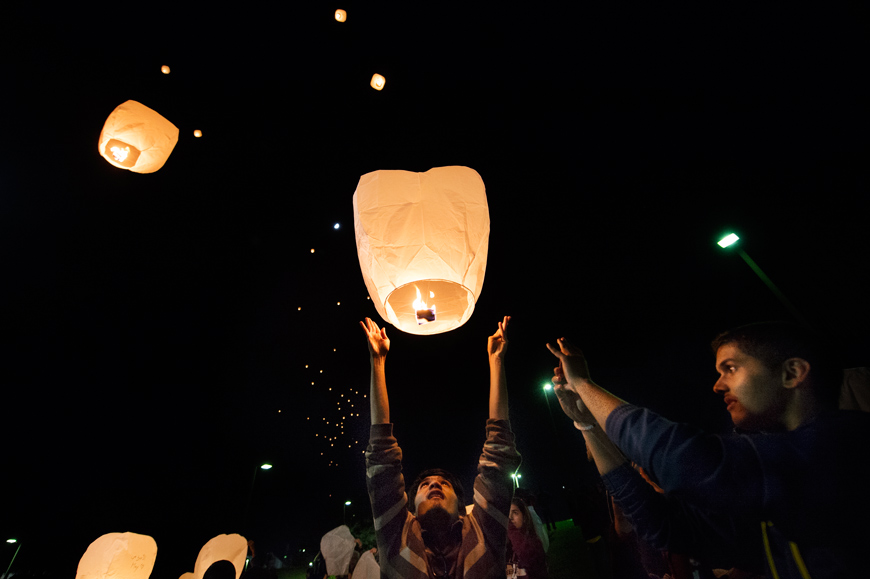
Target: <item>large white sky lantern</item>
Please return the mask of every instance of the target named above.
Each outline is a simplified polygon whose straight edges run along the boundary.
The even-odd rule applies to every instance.
[[[365,284],[379,314],[392,325],[408,333],[423,335],[442,333],[459,327],[469,319],[482,289],[486,265],[490,224],[484,184],[479,174],[468,166],[437,167],[423,173],[394,170],[375,171],[362,176],[353,197],[355,229],[358,255]]]
[[[178,140],[179,130],[169,121],[155,111],[136,101],[129,100],[117,107],[107,119],[100,135],[98,148],[101,155],[114,166],[139,173],[151,173],[160,169],[169,157]]]
[[[75,579],[148,579],[152,571],[156,559],[157,549],[156,541],[150,536],[127,532],[128,533],[107,533],[91,543],[79,563]]]

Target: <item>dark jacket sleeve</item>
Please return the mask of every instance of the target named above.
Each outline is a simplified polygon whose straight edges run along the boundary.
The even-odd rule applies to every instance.
[[[746,436],[723,437],[707,434],[691,426],[672,422],[647,409],[624,404],[612,412],[606,422],[606,433],[629,458],[644,468],[668,494],[710,512],[729,513],[739,516],[757,516],[762,512],[764,496],[764,482],[761,465],[752,442]]]

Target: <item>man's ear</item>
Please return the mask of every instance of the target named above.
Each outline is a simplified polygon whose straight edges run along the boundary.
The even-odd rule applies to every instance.
[[[783,363],[782,368],[783,386],[790,389],[797,387],[799,385],[807,383],[809,373],[811,368],[809,362],[802,358],[789,358]]]

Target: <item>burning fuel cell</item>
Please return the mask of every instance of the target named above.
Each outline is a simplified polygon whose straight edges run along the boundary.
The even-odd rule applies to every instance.
[[[424,300],[423,302],[419,289],[415,286],[417,298],[413,303],[413,310],[414,308],[418,326],[426,323],[435,321],[436,317],[436,308],[434,304],[429,308]],[[434,297],[434,292],[430,292],[430,299]]]

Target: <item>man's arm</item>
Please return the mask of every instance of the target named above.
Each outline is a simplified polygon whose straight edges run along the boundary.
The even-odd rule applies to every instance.
[[[612,411],[627,403],[595,384],[590,378],[587,363],[580,349],[568,343],[563,337],[557,341],[559,350],[547,343],[547,347],[560,361],[560,367],[567,382],[566,387],[575,392],[600,426],[604,429],[608,417]]]
[[[389,405],[385,379],[385,361],[390,345],[390,341],[386,334],[385,328],[379,328],[377,324],[369,318],[365,318],[365,322],[359,322],[366,334],[370,355],[371,371],[370,394],[371,425],[390,423]]]
[[[490,376],[489,419],[509,420],[508,399],[504,361],[508,343],[506,331],[511,316],[505,316],[502,322],[499,322],[497,331],[489,337],[487,346],[489,356]]]

